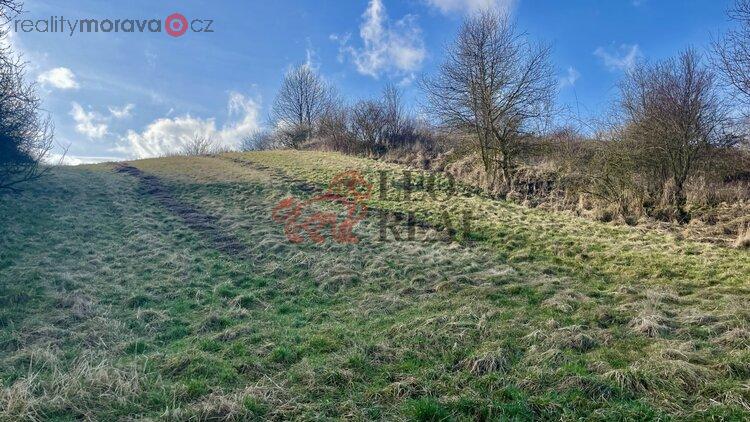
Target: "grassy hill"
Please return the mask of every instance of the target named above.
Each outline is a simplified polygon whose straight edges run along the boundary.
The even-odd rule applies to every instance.
[[[405,201],[403,167],[330,153],[280,151],[201,157],[177,157],[57,169],[19,195],[0,198],[0,420],[156,419],[160,420],[325,419],[329,418],[446,420],[545,419],[743,419],[750,411],[750,253],[632,228],[605,224],[486,199],[465,187],[450,190],[450,181],[438,175],[430,194],[427,174],[411,173],[415,187]],[[284,198],[318,198],[337,174],[354,169],[373,185],[368,217],[354,229],[358,243],[291,243],[273,211]],[[407,219],[410,212],[416,220],[417,240],[379,241],[381,213]],[[342,210],[326,201],[315,201],[305,212]],[[447,221],[457,232],[457,241],[444,241]],[[468,233],[459,229],[464,215],[470,215]],[[387,180],[387,191],[380,195],[380,178]],[[397,231],[408,233],[402,221]]]

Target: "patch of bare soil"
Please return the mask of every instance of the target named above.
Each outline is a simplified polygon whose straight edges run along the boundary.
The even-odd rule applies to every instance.
[[[158,177],[147,174],[137,168],[124,163],[115,165],[115,171],[138,178],[143,193],[155,199],[159,204],[178,217],[192,230],[198,233],[210,242],[213,247],[221,252],[231,256],[237,256],[244,255],[247,251],[246,246],[235,236],[222,230],[218,223],[218,217],[206,213],[188,204],[181,202],[172,195],[168,187],[164,185]]]

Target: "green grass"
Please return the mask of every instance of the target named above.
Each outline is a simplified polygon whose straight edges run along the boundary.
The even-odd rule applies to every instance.
[[[432,200],[423,192],[413,192],[411,202],[393,200],[403,194],[397,183],[389,188],[387,201],[378,199],[379,170],[400,181],[401,167],[334,154],[307,152],[267,152],[208,158],[171,158],[131,162],[145,173],[158,176],[176,201],[202,215],[210,215],[219,231],[234,235],[245,248],[236,254],[219,252],[216,238],[189,228],[185,221],[141,188],[137,178],[102,165],[58,169],[20,195],[0,197],[0,420],[156,419],[165,420],[330,419],[387,420],[692,419],[740,420],[750,413],[750,311],[747,305],[750,255],[741,251],[489,200],[463,187],[460,195]],[[369,205],[381,209],[415,213],[419,219],[440,228],[444,211],[454,223],[464,210],[472,210],[472,232],[460,242],[379,242],[376,216],[358,225],[359,244],[291,244],[271,215],[272,207],[292,193],[301,199],[311,195],[305,183],[325,188],[334,175],[349,168],[361,171],[377,187]]]

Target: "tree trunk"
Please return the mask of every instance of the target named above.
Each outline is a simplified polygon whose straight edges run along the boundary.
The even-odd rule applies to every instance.
[[[689,213],[685,209],[686,201],[687,203],[684,187],[684,180],[675,180],[675,190],[674,194],[673,203],[675,209],[677,221],[682,224],[688,222],[690,218]]]

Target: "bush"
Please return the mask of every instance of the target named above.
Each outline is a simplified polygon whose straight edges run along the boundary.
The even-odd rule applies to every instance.
[[[278,144],[283,148],[295,149],[299,149],[307,142],[311,139],[311,135],[313,131],[311,126],[305,123],[284,123],[279,127],[278,127],[274,136],[277,140]]]
[[[211,135],[201,135],[197,133],[183,146],[181,153],[182,155],[193,156],[204,156],[214,154],[220,152],[220,147],[217,141]]]
[[[404,109],[401,92],[393,85],[386,86],[380,99],[361,100],[350,107],[333,103],[322,116],[317,125],[317,141],[312,145],[349,154],[363,154],[376,157],[381,157],[391,151],[432,151],[440,138],[427,123],[416,119]]]
[[[245,137],[242,141],[240,148],[243,151],[257,151],[273,149],[277,143],[273,133],[267,130],[258,130]]]

